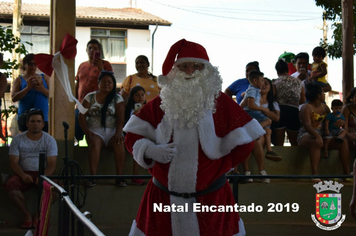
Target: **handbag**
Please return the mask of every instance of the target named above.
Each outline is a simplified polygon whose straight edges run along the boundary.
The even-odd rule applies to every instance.
[[[26,126],[26,117],[29,112],[31,108],[26,110],[24,112],[18,116],[18,120],[21,126]]]
[[[36,91],[34,99],[31,107],[25,110],[22,114],[18,115],[18,120],[19,124],[23,127],[26,126],[26,119],[27,115],[33,107],[36,99],[37,91]]]

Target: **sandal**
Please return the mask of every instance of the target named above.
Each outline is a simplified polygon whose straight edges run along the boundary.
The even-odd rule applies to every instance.
[[[329,154],[328,151],[325,151],[323,154],[323,158],[326,158],[324,159],[329,158]]]
[[[36,213],[33,217],[32,224],[32,228],[36,229],[35,228],[37,227],[38,223],[38,213]]]
[[[278,162],[282,160],[282,157],[277,154],[273,151],[267,151],[265,157],[267,159],[273,161]]]
[[[85,186],[88,187],[92,187],[96,186],[96,181],[93,179],[86,181]]]
[[[131,181],[131,185],[135,185],[140,186],[145,185],[145,181],[141,179],[132,179]]]
[[[33,226],[33,222],[31,221],[26,221],[22,223],[20,227],[20,228],[25,229],[31,229]]]
[[[115,183],[116,185],[122,187],[126,187],[127,185],[126,181],[123,180],[123,181],[116,180]]]

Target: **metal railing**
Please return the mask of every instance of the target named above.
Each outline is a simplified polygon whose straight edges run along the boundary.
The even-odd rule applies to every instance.
[[[60,186],[47,177],[41,174],[41,178],[46,181],[50,184],[57,190],[60,195],[59,206],[58,232],[58,236],[66,236],[70,235],[70,227],[72,230],[72,236],[75,229],[75,224],[70,226],[69,221],[70,217],[69,216],[71,212],[72,222],[74,222],[74,218],[77,219],[77,223],[76,227],[77,231],[77,235],[80,236],[84,235],[84,228],[90,231],[93,235],[98,236],[104,236],[104,234],[82,213],[80,211],[75,205],[70,198],[65,190]]]
[[[88,229],[93,235],[100,236],[104,235],[82,212],[77,208],[68,195],[68,193],[60,186],[56,183],[50,179],[63,179],[63,177],[55,176],[47,177],[41,174],[41,178],[49,183],[57,189],[61,196],[59,207],[58,232],[58,236],[65,236],[70,235],[69,231],[72,230],[72,236],[76,235],[80,236],[84,236],[84,228]],[[235,199],[236,203],[238,203],[238,196],[240,180],[243,180],[248,178],[255,179],[311,179],[320,178],[321,180],[326,179],[337,179],[352,178],[352,175],[262,175],[248,175],[250,176],[235,174],[225,176],[229,181],[232,185],[233,194]],[[91,179],[115,179],[119,180],[130,179],[149,179],[153,177],[150,175],[94,175],[96,176],[88,175],[80,176],[80,178]],[[69,178],[79,178],[77,174],[76,176],[69,176]],[[71,226],[70,224],[69,215],[71,211]],[[77,219],[77,225],[75,225],[74,217]],[[75,228],[77,229],[75,234]]]
[[[251,179],[322,179],[320,180],[329,179],[338,179],[353,178],[353,176],[351,175],[248,175],[234,174],[232,175],[227,175],[227,179],[228,178],[230,183],[232,183],[233,187],[233,193],[236,203],[238,203],[238,192],[240,180]]]

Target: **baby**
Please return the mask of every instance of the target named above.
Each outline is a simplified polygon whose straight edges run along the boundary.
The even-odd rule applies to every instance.
[[[347,135],[347,131],[341,127],[335,126],[335,122],[340,119],[344,120],[345,122],[345,118],[341,112],[343,106],[343,102],[342,101],[338,99],[334,99],[331,104],[331,108],[332,112],[327,115],[325,119],[325,128],[324,126],[325,131],[324,132],[325,136],[324,145],[324,152],[323,156],[324,158],[328,158],[329,156],[328,151],[328,147],[331,140],[334,136],[336,142],[342,143],[344,140],[345,135]]]
[[[311,70],[311,74],[309,78],[309,81],[314,82],[321,86],[325,92],[325,87],[326,87],[328,83],[326,80],[327,68],[327,64],[323,61],[326,55],[326,51],[321,47],[315,47],[312,52],[312,54],[314,62],[312,63]]]

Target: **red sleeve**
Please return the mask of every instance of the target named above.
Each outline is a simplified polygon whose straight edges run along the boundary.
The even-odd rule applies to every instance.
[[[158,125],[161,121],[164,113],[159,107],[161,100],[159,96],[149,102],[145,105],[144,105],[140,111],[136,116],[145,121],[149,123],[156,129]],[[133,146],[137,140],[144,138],[143,136],[135,134],[128,132],[125,137],[125,141],[127,149],[132,154]]]
[[[254,147],[254,141],[244,145],[238,146],[234,149],[232,151],[229,155],[230,155],[231,159],[232,167],[234,167],[243,162],[251,153]]]
[[[135,134],[128,132],[125,136],[125,144],[128,151],[132,154],[133,150],[133,146],[137,140],[144,138],[143,136]]]
[[[216,108],[219,113],[219,115],[217,111],[214,115],[214,120],[216,131],[217,137],[223,137],[233,130],[242,127],[253,119],[248,115],[244,109],[240,107],[237,103],[225,94],[221,93],[217,100]],[[228,155],[231,159],[232,167],[233,167],[242,162],[249,156],[254,147],[254,141],[243,145],[236,146]]]
[[[160,109],[161,102],[161,98],[158,96],[152,100],[145,105],[143,107],[137,115],[139,118],[150,123],[154,128],[157,128],[158,124],[160,124],[162,119],[164,115],[164,113],[162,109]]]

